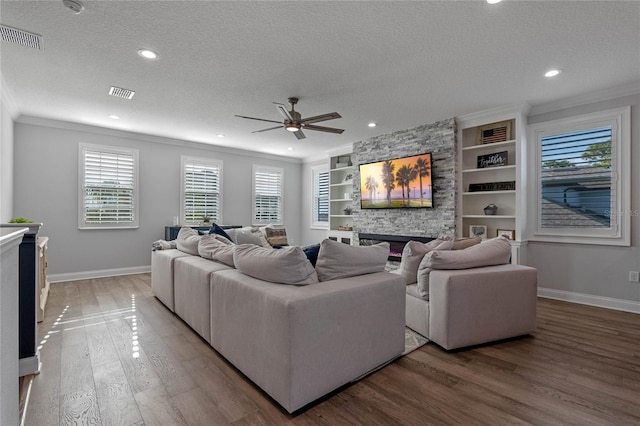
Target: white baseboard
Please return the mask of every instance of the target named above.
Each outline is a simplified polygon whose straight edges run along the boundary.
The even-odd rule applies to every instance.
[[[151,272],[151,265],[145,265],[145,266],[111,269],[88,271],[70,273],[54,274],[48,275],[48,281],[51,283],[71,281],[80,280],[100,278],[115,276],[138,274]]]
[[[640,314],[640,302],[633,301],[579,293],[546,288],[538,288],[538,296],[541,297],[588,305],[635,313]]]
[[[32,374],[38,374],[40,371],[40,354],[38,350],[34,356],[19,359],[19,377],[21,377]]]

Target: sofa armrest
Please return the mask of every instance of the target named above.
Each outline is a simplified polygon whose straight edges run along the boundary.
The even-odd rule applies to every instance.
[[[461,270],[432,270],[430,276],[430,329],[429,338],[446,349],[454,349],[527,334],[535,330],[537,294],[537,270],[527,266],[507,264],[503,265]]]

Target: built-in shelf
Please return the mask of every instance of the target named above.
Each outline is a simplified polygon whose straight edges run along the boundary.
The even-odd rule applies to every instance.
[[[351,244],[353,232],[339,228],[353,227],[353,215],[343,214],[344,210],[352,205],[353,201],[353,176],[354,168],[351,161],[351,152],[341,152],[337,154],[329,157],[329,228],[328,237],[346,243]],[[343,164],[350,164],[344,167]]]
[[[466,215],[466,214],[461,217],[466,218],[472,218],[479,219],[477,218],[484,219],[493,219],[491,220],[500,219],[514,219],[517,217],[514,215],[485,215],[481,214],[473,215]]]
[[[341,186],[352,186],[353,184],[353,180],[349,180],[344,182],[332,184],[330,186],[334,187]]]
[[[330,202],[339,202],[354,201],[350,198],[344,198],[340,199],[331,199]]]
[[[462,150],[463,151],[489,150],[490,151],[499,148],[504,148],[515,145],[516,140],[508,140],[508,141],[492,143],[490,144],[483,144],[467,146],[463,147]]]
[[[467,192],[463,192],[462,195],[467,196],[482,196],[486,195],[507,194],[516,194],[516,190],[502,190],[500,191],[481,191]]]
[[[494,173],[500,170],[507,170],[511,169],[515,170],[516,169],[516,165],[506,165],[508,166],[503,166],[493,167],[483,168],[467,169],[462,171],[462,173],[479,173],[477,172]]]

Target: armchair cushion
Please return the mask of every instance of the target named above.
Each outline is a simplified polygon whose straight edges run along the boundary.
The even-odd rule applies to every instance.
[[[508,239],[504,235],[461,250],[453,251],[433,251],[425,255],[423,262],[425,268],[451,270],[465,269],[488,266],[504,264],[508,263],[511,255],[511,245]]]

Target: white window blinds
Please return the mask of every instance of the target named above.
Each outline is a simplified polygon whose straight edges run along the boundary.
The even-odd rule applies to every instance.
[[[329,172],[326,170],[313,170],[313,213],[312,224],[316,225],[327,226],[329,215]]]
[[[254,195],[253,212],[253,220],[254,224],[283,224],[283,169],[254,165],[253,170],[253,191]]]
[[[201,159],[189,157],[182,157],[182,175],[183,179],[182,194],[182,219],[184,224],[198,224],[206,217],[215,222],[221,222],[221,191],[222,161]]]
[[[79,228],[106,228],[137,227],[138,223],[137,200],[137,181],[138,151],[135,150],[80,144],[80,203]]]

